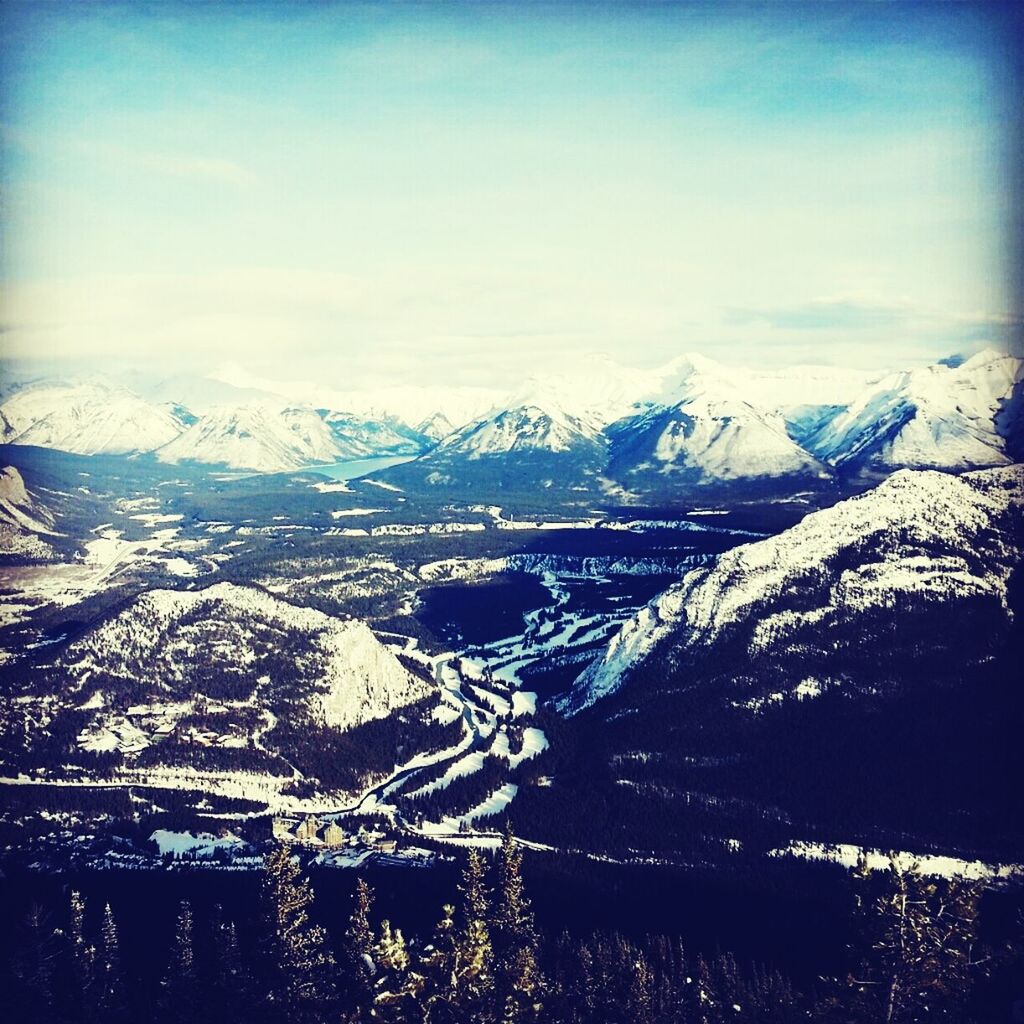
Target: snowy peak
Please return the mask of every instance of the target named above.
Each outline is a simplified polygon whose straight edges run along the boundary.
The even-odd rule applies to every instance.
[[[425,438],[436,443],[455,430],[455,426],[442,412],[435,412],[418,423],[415,428],[416,432]]]
[[[1007,464],[1011,461],[1000,416],[1022,379],[1022,360],[987,350],[956,366],[941,364],[889,375],[870,387],[807,438],[806,446],[822,459],[841,467],[887,471],[898,467],[963,469]]]
[[[215,409],[200,418],[175,439],[157,452],[160,461],[175,463],[185,461],[215,464],[261,472],[285,472],[313,464],[332,462],[365,454],[365,449],[346,450],[320,416],[310,409],[295,407],[275,409],[260,405]]]
[[[601,445],[600,425],[569,413],[553,394],[535,388],[514,398],[507,407],[479,418],[444,439],[436,450],[437,455],[460,456],[475,460],[487,456],[535,451],[555,453],[568,453],[578,449],[592,449]]]
[[[365,419],[355,414],[325,410],[321,414],[347,458],[360,458],[384,455],[419,454],[433,442],[421,432],[407,426],[402,422],[392,417],[375,420]]]
[[[10,443],[58,449],[79,454],[128,454],[152,451],[174,439],[182,430],[182,423],[170,410],[147,401],[130,391],[96,382],[78,383],[44,382],[18,391],[5,402],[0,410],[11,428]]]
[[[932,471],[899,471],[870,492],[809,515],[783,534],[727,551],[713,567],[694,569],[625,624],[600,658],[584,672],[559,706],[571,714],[618,690],[636,667],[659,652],[698,668],[715,664],[727,649],[751,659],[783,658],[792,651],[802,673],[816,657],[827,668],[841,637],[863,644],[865,633],[859,626],[879,616],[890,627],[894,608],[925,607],[934,631],[944,612],[958,618],[981,606],[989,632],[1008,623],[1007,584],[1021,557],[1021,516],[1024,509],[1024,467],[1012,466],[956,476]],[[982,646],[987,639],[982,629],[972,641]],[[794,688],[804,679],[800,674],[790,680]]]
[[[651,407],[646,412],[613,428],[612,475],[629,486],[645,480],[651,485],[672,480],[700,484],[722,481],[806,477],[816,480],[828,480],[830,472],[791,438],[779,413],[756,407],[744,399],[742,392],[714,363],[687,357],[678,364],[681,379],[675,380],[666,404]]]
[[[489,409],[500,397],[500,393],[491,389],[466,386],[399,386],[347,391],[332,387],[329,382],[317,383],[306,381],[273,380],[257,376],[236,365],[225,365],[212,372],[209,378],[238,388],[286,396],[292,401],[320,408],[355,414],[369,420],[394,419],[412,428],[440,412],[453,426],[460,426]]]

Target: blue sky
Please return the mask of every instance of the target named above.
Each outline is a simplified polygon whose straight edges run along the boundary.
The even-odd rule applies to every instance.
[[[272,375],[328,374],[337,386],[425,381],[492,384],[599,352],[638,366],[694,349],[728,362],[897,365],[1005,342],[1009,306],[1004,230],[1009,214],[997,40],[985,19],[969,6],[847,5],[199,4],[35,4],[6,4],[2,125],[5,231],[4,355],[65,362],[110,360],[200,366],[231,360]]]

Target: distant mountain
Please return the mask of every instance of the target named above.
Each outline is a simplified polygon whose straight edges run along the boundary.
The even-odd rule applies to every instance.
[[[455,430],[455,426],[442,412],[435,412],[416,425],[415,429],[417,433],[431,441],[436,443]]]
[[[955,366],[946,362],[885,377],[803,436],[804,445],[821,459],[845,470],[887,472],[900,467],[965,469],[1006,464],[1014,460],[1005,438],[1015,429],[1005,418],[1005,408],[1021,383],[1023,360],[986,350]]]
[[[783,480],[816,484],[831,479],[831,471],[797,444],[789,435],[782,416],[768,408],[756,406],[745,398],[745,388],[735,386],[727,369],[700,357],[689,357],[674,366],[678,381],[666,401],[650,404],[645,411],[614,423],[608,430],[612,441],[608,475],[630,490],[660,490],[679,485],[704,485],[746,481]]]
[[[283,406],[292,404],[285,395],[272,390],[241,387],[200,374],[182,373],[167,375],[135,370],[109,373],[111,380],[154,403],[185,408],[196,416],[220,407],[267,403]]]
[[[417,429],[413,429],[397,418],[389,417],[378,419],[369,419],[350,413],[322,410],[320,414],[343,450],[352,454],[345,456],[351,458],[390,455],[418,454],[433,445],[434,440]],[[357,457],[356,452],[363,453]]]
[[[756,708],[764,700],[816,695],[826,688],[847,685],[847,663],[885,650],[885,659],[871,669],[870,684],[879,688],[911,676],[906,664],[926,651],[929,662],[946,659],[945,669],[983,659],[1000,630],[1008,629],[1007,585],[1021,558],[1021,516],[1024,505],[1024,468],[1017,466],[955,475],[930,471],[899,471],[870,492],[812,514],[778,536],[729,550],[713,566],[695,569],[637,614],[612,640],[604,654],[583,673],[561,703],[562,711],[575,713],[619,690],[653,661],[667,686],[718,678],[736,699]]]
[[[834,488],[835,480],[884,475],[901,467],[962,470],[1009,463],[1022,452],[1022,360],[989,352],[885,376],[867,371],[811,366],[764,370],[729,367],[692,352],[651,369],[623,368],[603,358],[581,360],[575,372],[536,376],[503,397],[488,389],[456,387],[400,387],[348,392],[306,382],[274,382],[228,367],[206,377],[119,374],[141,388],[142,395],[100,377],[81,382],[39,382],[14,390],[0,406],[0,440],[88,454],[133,454],[156,451],[164,462],[190,461],[260,472],[281,472],[329,462],[386,455],[421,456],[391,474],[414,485],[525,489],[552,486],[652,501],[675,500],[695,491],[762,494]]]
[[[351,458],[366,457],[369,448],[361,442],[345,443],[316,412],[308,408],[290,407],[279,410],[262,404],[231,408],[219,408],[208,412],[157,452],[157,457],[164,462],[193,462],[213,464],[259,472],[285,472],[316,464],[325,464]]]
[[[151,403],[126,389],[95,382],[41,382],[18,391],[5,401],[0,411],[9,425],[9,443],[58,449],[79,454],[128,454],[152,451],[173,440],[181,432],[183,424],[171,409]]]
[[[241,388],[284,396],[294,402],[358,415],[366,419],[396,419],[414,429],[439,412],[454,426],[460,426],[485,411],[501,398],[501,392],[492,389],[466,386],[425,385],[393,386],[352,390],[346,390],[333,386],[330,381],[318,382],[287,380],[273,380],[256,375],[237,365],[222,365],[209,374],[210,379]]]
[[[390,471],[388,477],[429,486],[462,487],[480,486],[508,490],[529,490],[583,486],[598,475],[606,461],[606,443],[600,422],[581,418],[567,411],[553,394],[533,391],[512,397],[506,406],[492,410],[444,437],[436,447],[418,459]]]

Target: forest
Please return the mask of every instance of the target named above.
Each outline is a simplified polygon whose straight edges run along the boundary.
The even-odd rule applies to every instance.
[[[127,948],[111,904],[86,899],[74,888],[24,907],[16,920],[5,914],[3,986],[10,1021],[44,1024],[241,1021],[263,1024],[375,1021],[430,1024],[723,1024],[727,1021],[778,1024],[805,1021],[905,1024],[937,1020],[965,1024],[1008,1020],[1023,966],[1018,921],[1000,932],[985,924],[986,882],[924,877],[911,862],[892,857],[886,870],[869,870],[864,863],[850,877],[850,939],[839,971],[791,977],[775,967],[746,961],[727,951],[695,951],[674,935],[549,932],[539,926],[523,870],[524,849],[509,832],[494,855],[471,848],[462,859],[460,880],[450,900],[436,910],[434,927],[406,935],[379,913],[372,886],[360,875],[350,900],[328,900],[316,892],[289,847],[277,846],[267,855],[256,901],[231,913],[211,900],[181,900],[169,922],[154,921],[143,943]]]

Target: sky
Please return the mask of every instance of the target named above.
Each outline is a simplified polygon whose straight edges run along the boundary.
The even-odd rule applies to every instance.
[[[1001,38],[993,20],[973,5],[871,4],[291,4],[7,2],[3,9],[0,169],[4,190],[0,353],[64,368],[124,364],[194,370],[231,361],[271,377],[323,379],[340,388],[419,383],[495,385],[601,354],[628,365],[651,366],[691,349],[728,363],[765,366],[814,363],[887,368],[1007,344],[1016,324],[1008,272],[1012,193],[1007,173],[1010,118]]]

